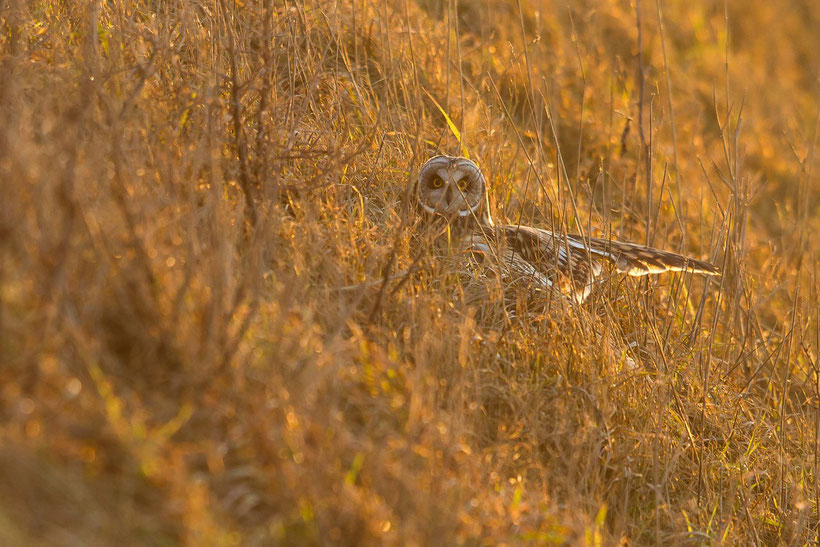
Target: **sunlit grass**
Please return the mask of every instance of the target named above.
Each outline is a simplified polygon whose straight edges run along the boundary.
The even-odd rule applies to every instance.
[[[613,543],[809,543],[818,536],[817,434],[820,421],[817,165],[817,6],[797,1],[787,9],[761,1],[721,4],[562,2],[459,1],[219,2],[11,2],[0,14],[0,355],[0,543],[292,544]],[[431,253],[429,234],[417,222],[412,184],[420,163],[435,153],[468,154],[485,170],[495,218],[636,241],[712,260],[725,274],[714,280],[680,274],[645,280],[612,278],[581,307],[509,311],[497,289],[478,305],[460,273]]]

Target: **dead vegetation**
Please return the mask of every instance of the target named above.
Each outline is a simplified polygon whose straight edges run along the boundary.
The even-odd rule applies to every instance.
[[[817,81],[820,11],[815,2],[602,2],[221,0],[206,2],[63,2],[8,0],[0,5],[0,333],[0,542],[7,544],[312,544],[675,543],[800,544],[817,541],[820,516],[818,473],[820,303],[818,277]],[[457,276],[427,255],[416,226],[411,185],[420,163],[435,152],[467,153],[485,169],[496,218],[615,236],[713,260],[725,273],[717,282],[691,276],[609,283],[582,307],[535,319],[484,313],[464,304]],[[626,366],[627,349],[638,367]]]

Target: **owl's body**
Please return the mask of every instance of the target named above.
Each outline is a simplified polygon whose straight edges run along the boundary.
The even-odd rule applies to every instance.
[[[485,179],[476,164],[465,158],[438,156],[428,161],[419,173],[419,203],[428,216],[444,218],[451,248],[470,257],[472,262],[487,268],[511,284],[525,283],[533,289],[550,291],[580,303],[588,296],[609,263],[620,273],[632,276],[640,276],[671,271],[687,271],[715,276],[720,271],[712,264],[685,256],[640,245],[606,239],[559,233],[534,227],[518,225],[496,225],[490,215]]]

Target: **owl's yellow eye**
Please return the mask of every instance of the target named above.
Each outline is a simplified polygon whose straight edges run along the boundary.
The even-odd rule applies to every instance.
[[[435,189],[441,188],[443,184],[443,180],[439,177],[435,177],[432,182],[432,187]]]
[[[458,189],[463,192],[466,191],[467,187],[468,187],[468,183],[466,180],[462,179],[458,181]]]

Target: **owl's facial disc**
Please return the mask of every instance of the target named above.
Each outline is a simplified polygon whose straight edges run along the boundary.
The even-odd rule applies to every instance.
[[[465,158],[456,158],[444,156],[437,156],[428,161],[422,168],[419,175],[419,201],[425,211],[432,214],[438,214],[448,218],[463,217],[471,215],[477,215],[482,204],[485,190],[485,183],[482,175],[475,163]]]

